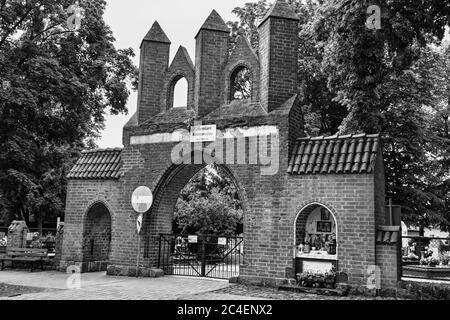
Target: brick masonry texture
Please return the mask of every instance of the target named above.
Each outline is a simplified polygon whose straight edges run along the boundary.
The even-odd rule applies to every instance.
[[[245,40],[240,40],[229,55],[229,35],[214,11],[196,37],[197,44],[194,69],[182,48],[170,66],[168,62],[169,42],[144,40],[141,49],[140,83],[138,112],[123,129],[120,178],[115,180],[70,179],[68,188],[61,267],[78,263],[85,271],[103,268],[104,252],[109,252],[108,273],[118,275],[130,275],[135,272],[138,252],[136,228],[136,216],[130,202],[132,193],[137,186],[146,185],[154,192],[154,202],[143,222],[140,256],[142,273],[157,267],[159,235],[172,232],[173,210],[181,190],[206,163],[173,165],[170,154],[176,143],[130,145],[130,137],[192,128],[195,119],[207,124],[216,124],[218,129],[271,125],[279,129],[279,157],[273,159],[280,168],[275,175],[261,175],[261,165],[250,165],[249,139],[245,139],[247,147],[239,153],[245,155],[246,164],[221,164],[237,186],[244,209],[244,260],[240,269],[241,282],[272,284],[283,283],[292,273],[295,242],[295,221],[304,219],[313,206],[321,205],[330,209],[336,218],[337,231],[339,270],[348,273],[349,283],[355,286],[364,286],[367,282],[367,268],[381,262],[385,286],[394,285],[397,274],[393,262],[397,257],[393,246],[376,246],[375,239],[377,227],[384,224],[384,168],[380,145],[374,152],[374,166],[371,172],[339,174],[287,174],[289,162],[298,138],[304,137],[301,103],[297,89],[297,21],[287,7],[281,4],[259,27],[261,47],[257,55]],[[253,76],[252,98],[248,100],[229,102],[229,76],[239,65],[249,68]],[[83,245],[93,227],[91,216],[105,231],[109,221],[103,210],[109,211],[111,227],[111,239],[109,248],[99,251],[98,256],[91,260]],[[177,109],[167,109],[172,82],[180,76],[188,77],[189,97],[193,96],[193,107]],[[102,204],[101,215],[91,213],[98,210],[97,204]],[[99,242],[107,247],[105,238]]]

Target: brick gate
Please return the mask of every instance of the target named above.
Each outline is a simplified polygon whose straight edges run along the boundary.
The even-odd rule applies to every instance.
[[[381,266],[383,287],[396,286],[396,251],[388,248],[389,244],[376,244],[377,229],[385,224],[384,205],[384,171],[380,136],[367,134],[313,138],[304,136],[301,102],[298,87],[298,15],[283,1],[276,1],[259,25],[260,47],[256,53],[246,39],[239,37],[234,47],[230,49],[230,30],[216,11],[212,12],[196,35],[195,65],[184,47],[179,48],[173,60],[169,65],[170,41],[158,23],[154,24],[141,43],[138,111],[123,128],[123,149],[95,150],[84,153],[70,173],[66,208],[62,266],[86,263],[83,253],[82,229],[87,210],[92,203],[103,202],[111,214],[111,247],[108,263],[108,275],[135,275],[138,237],[135,230],[136,215],[130,202],[132,192],[137,186],[145,185],[152,189],[155,197],[154,204],[144,218],[143,237],[145,245],[139,254],[142,274],[150,267],[157,267],[160,234],[172,234],[171,228],[173,209],[181,189],[202,168],[212,162],[223,165],[237,186],[244,209],[244,260],[240,268],[240,282],[279,284],[295,276],[294,262],[297,246],[295,238],[297,217],[310,204],[322,205],[332,211],[337,227],[337,256],[339,271],[347,273],[349,284],[356,286],[365,286],[370,276],[367,271],[374,266]],[[217,137],[215,142],[190,143],[189,130],[200,125],[216,125]],[[239,97],[233,90],[234,76],[243,68],[248,70],[251,77],[249,96]],[[179,78],[186,78],[188,85],[188,106],[173,109],[173,89]]]

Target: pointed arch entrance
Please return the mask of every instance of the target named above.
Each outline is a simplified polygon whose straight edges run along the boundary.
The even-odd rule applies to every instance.
[[[111,243],[111,215],[109,210],[103,202],[95,202],[88,210],[85,216],[83,227],[83,237],[82,258],[83,264],[87,270],[82,270],[86,272],[106,271],[109,258]]]
[[[163,269],[165,274],[207,277],[228,279],[239,275],[239,267],[243,263],[244,245],[244,239],[243,234],[237,235],[214,233],[205,234],[197,232],[174,234],[172,229],[173,225],[174,210],[182,190],[196,174],[206,167],[206,163],[200,164],[190,164],[172,165],[160,179],[154,193],[154,202],[149,213],[145,216],[143,230],[144,251],[143,256],[144,260],[149,266]],[[242,211],[245,216],[245,196],[230,168],[224,165],[217,165],[220,169],[232,182],[237,190],[239,199],[242,204]]]

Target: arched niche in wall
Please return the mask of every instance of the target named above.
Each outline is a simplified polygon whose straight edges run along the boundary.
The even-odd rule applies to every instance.
[[[328,272],[333,266],[337,269],[338,251],[338,230],[337,219],[331,210],[322,204],[317,203],[313,203],[300,210],[296,218],[294,224],[294,240],[295,244],[294,249],[294,256],[297,260],[296,265],[297,272],[301,271],[318,272]]]

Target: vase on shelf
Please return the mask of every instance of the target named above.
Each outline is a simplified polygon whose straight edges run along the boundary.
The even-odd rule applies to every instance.
[[[306,253],[310,253],[311,249],[310,244],[305,244],[303,248],[303,252]]]

